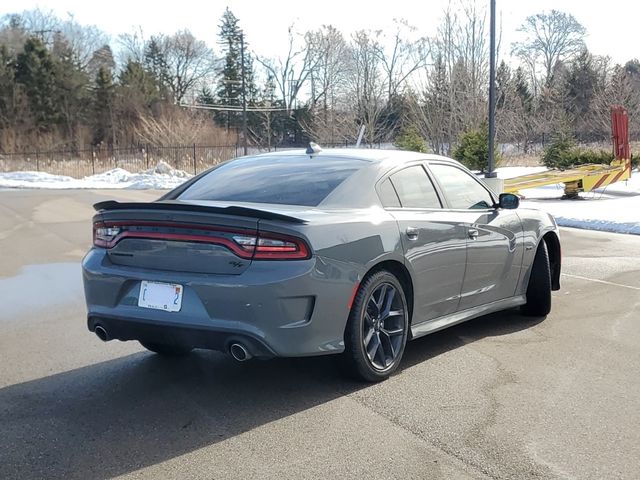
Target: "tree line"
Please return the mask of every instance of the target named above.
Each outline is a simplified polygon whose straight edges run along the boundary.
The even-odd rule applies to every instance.
[[[365,129],[365,143],[391,142],[450,155],[465,132],[482,130],[487,118],[488,70],[487,11],[472,0],[457,0],[443,12],[439,27],[428,37],[404,20],[396,20],[388,31],[360,30],[348,36],[329,24],[303,33],[291,27],[288,32],[288,49],[278,59],[259,56],[251,47],[251,33],[242,31],[240,20],[227,8],[218,25],[218,42],[213,48],[187,30],[145,37],[140,31],[111,39],[101,30],[36,9],[0,18],[0,152],[38,150],[128,147],[132,145],[229,144],[239,141],[243,102],[247,102],[248,142],[265,146],[302,144],[310,139],[326,145],[354,142],[362,125]],[[609,106],[622,103],[630,112],[632,137],[640,135],[640,62],[634,58],[621,65],[589,52],[584,44],[585,28],[571,14],[554,10],[527,17],[519,28],[520,41],[500,48],[501,61],[497,70],[497,140],[524,153],[559,132],[585,142],[606,140],[610,137]]]

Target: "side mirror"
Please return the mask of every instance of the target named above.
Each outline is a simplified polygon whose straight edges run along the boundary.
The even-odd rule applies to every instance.
[[[518,208],[519,204],[519,198],[517,195],[510,193],[500,193],[499,198],[498,207],[505,209],[514,209]]]

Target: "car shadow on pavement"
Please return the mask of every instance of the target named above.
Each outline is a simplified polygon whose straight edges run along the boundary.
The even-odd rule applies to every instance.
[[[268,423],[300,412],[369,386],[346,379],[337,371],[337,358],[327,357],[257,361],[238,364],[227,356],[216,352],[198,351],[183,359],[165,359],[149,353],[139,353],[0,389],[0,478],[75,478],[89,480],[117,476],[159,463],[224,440]],[[403,368],[407,368],[484,337],[508,334],[534,325],[542,319],[526,319],[512,312],[487,316],[417,340],[408,345]]]
[[[446,352],[488,337],[496,337],[510,334],[529,329],[544,321],[547,317],[529,317],[521,315],[518,308],[487,315],[414,340],[408,343],[400,369],[405,369]]]

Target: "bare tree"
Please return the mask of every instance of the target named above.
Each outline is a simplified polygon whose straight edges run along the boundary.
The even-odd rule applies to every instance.
[[[117,39],[117,44],[121,47],[117,49],[118,53],[118,63],[122,65],[126,64],[129,59],[139,63],[143,62],[145,55],[145,50],[148,40],[145,36],[141,26],[132,32],[134,33],[128,33],[120,34]]]
[[[313,72],[321,61],[322,56],[317,55],[313,48],[309,48],[309,39],[305,37],[302,46],[300,43],[300,36],[294,32],[293,25],[288,29],[289,37],[289,46],[286,57],[275,60],[263,58],[256,56],[259,63],[262,64],[267,71],[273,78],[275,83],[284,107],[290,116],[295,107],[295,103],[303,88],[309,80]]]
[[[25,35],[32,35],[37,37],[46,45],[50,47],[62,41],[72,56],[78,67],[82,69],[86,67],[94,52],[109,42],[109,36],[94,25],[83,25],[77,22],[71,13],[66,19],[61,19],[54,14],[52,10],[46,11],[38,8],[17,14],[9,15],[0,20],[0,24],[5,24],[5,29],[7,34],[12,31],[14,35],[19,31],[23,32],[23,36],[17,35],[16,40]],[[1,38],[3,44],[11,38]]]
[[[444,10],[442,20],[434,37],[430,41],[430,66],[421,71],[417,82],[414,82],[414,91],[410,97],[409,108],[409,118],[414,125],[427,139],[431,148],[438,153],[449,154],[461,131],[477,126],[486,119],[487,111],[486,95],[488,79],[488,56],[485,27],[487,11],[477,8],[474,1],[462,0],[456,4],[451,4]]]
[[[29,35],[24,25],[24,23],[20,15],[14,14],[10,15],[6,15],[0,18],[0,45],[7,49],[7,53],[11,55],[15,55],[23,50],[23,47]]]
[[[395,19],[395,30],[391,39],[387,39],[382,32],[377,32],[376,53],[386,77],[387,95],[387,101],[391,102],[399,94],[409,78],[420,69],[426,67],[429,51],[429,45],[426,38],[422,37],[413,40],[407,37],[416,32],[416,28],[409,25],[407,21]]]
[[[382,68],[379,54],[381,47],[377,40],[378,34],[361,30],[354,33],[351,40],[351,70],[349,76],[351,96],[353,100],[357,124],[365,126],[365,140],[371,145],[384,137],[386,132],[380,130],[380,120],[386,105],[387,84],[385,77],[381,74]]]
[[[167,83],[173,95],[174,100],[179,103],[184,99],[186,94],[196,87],[214,71],[215,67],[214,56],[212,51],[205,42],[197,39],[186,29],[173,35],[159,37],[159,43],[167,69]]]
[[[638,135],[638,117],[640,114],[640,90],[637,85],[633,85],[639,80],[633,78],[632,74],[622,66],[617,65],[610,69],[605,84],[600,87],[595,96],[593,103],[594,104],[591,119],[591,127],[605,136],[609,134],[611,126],[610,123],[610,108],[614,105],[623,105],[629,112],[631,136]]]
[[[550,84],[557,64],[561,61],[569,61],[584,48],[584,37],[587,31],[571,14],[555,10],[551,10],[548,14],[544,12],[527,17],[524,23],[519,29],[525,36],[523,41],[517,42],[512,45],[512,52],[527,64],[534,75],[540,63],[545,75],[543,81],[548,85]]]
[[[56,16],[52,10],[45,11],[37,8],[32,10],[26,10],[18,14],[14,14],[7,16],[9,20],[14,26],[18,26],[31,35],[35,35],[46,44],[52,44],[55,33],[59,33],[60,20]]]
[[[310,76],[311,88],[311,95],[310,102],[312,107],[320,104],[325,112],[332,106],[341,89],[344,89],[346,72],[348,65],[347,59],[348,51],[348,46],[341,32],[329,25],[314,31],[307,32],[305,37],[308,48],[312,57],[319,58]]]
[[[348,85],[350,49],[342,34],[332,26],[324,26],[318,30],[307,32],[305,37],[311,55],[320,58],[310,76],[310,120],[301,120],[302,126],[314,140],[324,144],[333,144],[353,139],[355,135],[355,126],[353,113],[347,100],[348,96]]]
[[[67,19],[59,23],[58,29],[60,33],[66,40],[68,46],[72,52],[75,60],[80,68],[85,69],[95,53],[109,43],[109,36],[97,27],[93,25],[83,25],[77,22],[73,16],[69,15]]]

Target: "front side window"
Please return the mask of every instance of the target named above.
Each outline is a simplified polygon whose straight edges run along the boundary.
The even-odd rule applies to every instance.
[[[487,189],[482,186],[477,179],[468,173],[454,166],[441,164],[431,164],[429,167],[438,181],[452,209],[487,209],[493,207],[494,201]]]
[[[390,179],[400,200],[402,208],[441,208],[442,206],[435,189],[424,168],[420,165],[415,165],[399,171],[391,175]]]

